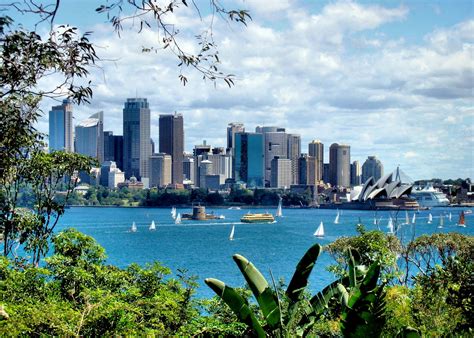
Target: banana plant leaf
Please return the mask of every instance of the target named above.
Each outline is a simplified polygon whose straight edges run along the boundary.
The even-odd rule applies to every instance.
[[[264,317],[270,329],[274,330],[281,327],[281,316],[278,298],[275,292],[270,287],[267,281],[255,266],[243,256],[236,254],[233,258],[246,280],[258,303]]]
[[[205,282],[232,310],[237,316],[240,321],[246,324],[255,331],[258,337],[266,337],[265,331],[260,324],[252,311],[249,307],[245,299],[239,294],[233,288],[228,286],[223,282],[219,280],[212,278],[206,278]]]

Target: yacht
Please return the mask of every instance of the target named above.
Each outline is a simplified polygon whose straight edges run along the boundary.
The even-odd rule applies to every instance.
[[[257,214],[247,213],[241,218],[241,222],[246,223],[270,223],[275,222],[274,216],[272,214],[268,213],[263,213]]]
[[[429,208],[434,207],[438,207],[449,206],[450,202],[444,193],[436,189],[432,185],[421,188],[417,189],[413,189],[411,193],[411,197],[415,198],[419,205],[423,207],[427,207]]]

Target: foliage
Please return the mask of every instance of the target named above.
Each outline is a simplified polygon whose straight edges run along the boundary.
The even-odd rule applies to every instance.
[[[199,316],[196,305],[192,298],[196,285],[194,278],[188,277],[185,271],[180,271],[176,278],[169,278],[170,270],[156,263],[143,267],[133,264],[125,269],[104,265],[105,252],[93,239],[70,228],[53,237],[54,254],[48,258],[46,266],[42,268],[13,262],[4,257],[0,258],[0,300],[10,319],[0,321],[0,335],[72,335],[76,336],[127,335],[177,335],[189,333],[189,328],[193,319]]]

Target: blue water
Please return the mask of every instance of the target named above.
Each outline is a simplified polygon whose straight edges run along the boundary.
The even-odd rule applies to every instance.
[[[243,286],[245,282],[232,258],[232,254],[239,253],[252,261],[266,277],[270,278],[270,270],[277,281],[281,276],[288,283],[300,258],[311,245],[317,242],[323,245],[327,244],[342,236],[351,236],[356,234],[355,224],[360,221],[370,230],[378,228],[373,223],[375,214],[371,211],[341,210],[340,224],[333,224],[336,210],[302,209],[283,209],[284,217],[280,218],[273,224],[242,224],[239,220],[248,210],[208,209],[206,211],[224,215],[226,219],[207,222],[185,221],[181,224],[175,226],[170,214],[170,209],[150,208],[89,208],[71,207],[59,221],[56,231],[69,227],[73,227],[95,238],[106,250],[109,263],[123,267],[135,262],[142,265],[157,260],[175,272],[179,268],[186,268],[190,274],[198,276],[199,287],[196,294],[200,297],[209,297],[215,294],[205,285],[203,280],[209,277],[218,278],[232,286]],[[460,208],[437,208],[427,211],[420,211],[416,216],[416,225],[401,225],[400,235],[404,238],[411,238],[414,230],[416,236],[437,232],[457,232],[474,235],[474,218],[472,214],[466,215],[466,228],[456,227]],[[310,279],[310,290],[315,292],[334,280],[334,276],[324,269],[334,261],[327,255],[323,254],[318,260]],[[389,216],[396,218],[396,213],[385,211],[379,212],[375,216],[381,219],[379,228],[385,232]],[[313,233],[322,220],[324,224],[326,236],[322,239],[314,238]],[[444,229],[437,229],[440,215],[449,213],[453,215],[451,223],[446,217]],[[235,224],[235,234],[233,242],[228,240],[232,224]],[[148,231],[148,227],[153,219],[158,229],[153,232]],[[403,223],[405,219],[405,211],[398,213],[398,223]],[[136,223],[139,230],[135,233],[129,232],[132,222]],[[428,213],[433,215],[433,224],[427,224]],[[181,213],[190,212],[190,208],[177,210]],[[411,222],[413,213],[409,212]]]

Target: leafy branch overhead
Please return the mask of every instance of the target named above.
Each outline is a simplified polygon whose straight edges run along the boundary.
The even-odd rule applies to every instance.
[[[195,36],[199,49],[197,53],[191,53],[185,50],[178,40],[179,30],[179,25],[171,23],[171,16],[181,7],[193,7],[199,17],[203,20],[198,2],[192,1],[170,1],[165,4],[159,4],[153,0],[146,1],[128,0],[125,4],[123,0],[118,0],[99,6],[96,11],[105,14],[119,36],[123,30],[124,24],[130,22],[137,27],[137,32],[141,33],[144,29],[156,29],[158,36],[158,46],[150,46],[142,47],[142,52],[156,52],[167,49],[179,59],[178,66],[181,70],[179,78],[184,86],[188,81],[187,76],[183,75],[183,67],[190,67],[201,73],[204,80],[211,80],[215,84],[217,80],[222,80],[230,87],[234,85],[234,74],[226,74],[219,70],[220,61],[217,45],[214,40],[213,29],[215,18],[219,18],[227,22],[237,22],[246,26],[251,17],[247,10],[229,10],[224,7],[216,0],[209,1],[209,9],[211,13],[210,23],[204,31]],[[130,6],[134,13],[129,13]]]

